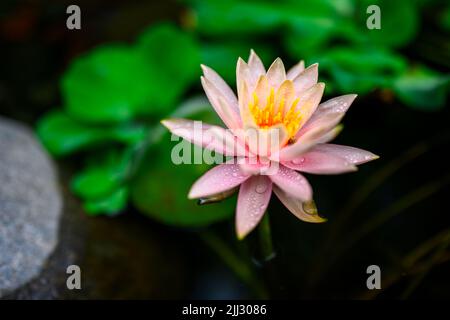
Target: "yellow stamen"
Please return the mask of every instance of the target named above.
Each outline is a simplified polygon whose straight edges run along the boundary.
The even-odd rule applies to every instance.
[[[286,102],[284,97],[282,97],[277,105],[275,105],[275,97],[274,88],[271,88],[269,96],[267,97],[266,104],[262,109],[260,106],[258,96],[254,91],[253,96],[253,102],[250,102],[249,109],[257,126],[266,129],[278,124],[283,124],[287,130],[289,137],[293,137],[299,128],[301,117],[301,112],[296,110],[297,105],[299,102],[298,98],[294,100],[290,106],[286,106]],[[289,108],[285,113],[285,107]]]

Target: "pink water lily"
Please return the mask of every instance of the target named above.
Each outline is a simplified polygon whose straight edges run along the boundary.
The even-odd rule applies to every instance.
[[[379,158],[370,152],[358,148],[328,143],[339,133],[341,126],[338,124],[357,95],[352,94],[340,96],[319,104],[324,91],[325,83],[318,83],[318,64],[314,64],[305,69],[303,60],[286,73],[282,60],[278,57],[266,72],[265,67],[253,49],[247,62],[239,58],[237,64],[237,96],[221,77],[212,69],[202,65],[204,74],[201,78],[201,82],[211,104],[223,122],[229,129],[206,124],[203,129],[214,135],[214,139],[207,139],[207,143],[202,135],[194,132],[195,123],[191,120],[179,119],[162,120],[162,123],[174,134],[203,147],[244,161],[220,164],[207,172],[193,185],[189,193],[190,199],[216,197],[222,194],[228,194],[239,187],[236,215],[236,229],[238,238],[242,239],[255,228],[265,213],[273,191],[284,205],[297,217],[304,221],[316,223],[326,221],[318,215],[312,200],[313,192],[308,180],[298,172],[317,174],[337,174],[355,171],[357,165]],[[257,133],[259,141],[271,141],[268,148],[262,148],[246,136],[246,129],[254,129]],[[276,172],[266,173],[262,168],[277,164]],[[244,159],[258,159],[251,164]],[[234,143],[234,147],[229,149],[230,141]]]

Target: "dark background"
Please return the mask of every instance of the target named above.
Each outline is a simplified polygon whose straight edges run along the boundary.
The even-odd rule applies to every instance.
[[[316,225],[300,222],[286,211],[274,196],[269,208],[273,237],[278,257],[266,264],[252,263],[255,275],[268,285],[271,298],[352,298],[361,299],[382,298],[450,298],[450,217],[448,197],[450,189],[448,150],[450,146],[450,110],[448,106],[439,111],[427,112],[406,107],[386,91],[376,90],[358,98],[344,119],[345,128],[335,142],[367,149],[381,156],[379,160],[361,167],[357,173],[338,176],[307,176],[316,191],[316,201],[322,214],[329,219],[326,224]],[[62,229],[62,245],[76,251],[76,260],[85,272],[86,285],[82,291],[69,293],[58,289],[58,298],[242,298],[255,297],[254,292],[230,271],[198,235],[199,229],[185,229],[166,226],[141,215],[132,207],[117,217],[85,217],[78,202],[67,190],[68,179],[79,165],[80,159],[76,157],[58,161],[61,172],[61,184],[65,190],[67,216]],[[72,59],[98,44],[113,41],[130,41],[144,28],[155,21],[168,20],[179,22],[185,7],[173,1],[95,1],[76,1],[82,9],[82,30],[66,30],[66,8],[72,1],[3,1],[0,5],[0,114],[34,126],[43,113],[61,104],[58,80]],[[381,266],[383,291],[369,291],[366,287],[366,267],[373,264]],[[225,239],[234,248],[242,248],[234,238],[233,220],[215,224],[209,228]],[[65,274],[58,268],[66,261],[56,259],[55,265],[47,270],[49,281],[59,289]],[[417,58],[416,46],[430,31],[424,23],[417,39],[401,51],[406,57]],[[438,245],[411,264],[407,256],[416,253],[420,245],[434,237]],[[438,63],[433,58],[420,55],[421,61],[442,72],[448,72],[448,67]],[[252,234],[245,245],[251,256],[256,256],[256,239]],[[354,210],[350,207],[360,198],[363,203]],[[24,289],[29,291],[44,290],[38,286]],[[65,248],[59,248],[55,256],[64,252]],[[342,219],[350,211],[350,218]],[[197,86],[191,92],[200,92]]]

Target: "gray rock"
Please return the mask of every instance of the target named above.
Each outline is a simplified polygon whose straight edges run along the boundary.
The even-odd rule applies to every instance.
[[[62,204],[62,200],[58,188],[55,170],[48,156],[34,136],[31,130],[15,122],[0,117],[0,297],[20,287],[38,275],[46,261],[56,246],[58,239],[58,230]]]

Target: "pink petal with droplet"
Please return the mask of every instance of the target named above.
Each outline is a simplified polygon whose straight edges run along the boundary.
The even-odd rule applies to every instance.
[[[343,158],[335,155],[317,150],[317,146],[304,154],[300,157],[283,163],[283,165],[291,169],[303,172],[315,174],[339,174],[353,171],[357,171],[357,167]]]
[[[272,182],[265,176],[259,176],[253,176],[242,184],[239,191],[236,214],[236,229],[238,238],[243,239],[249,232],[253,230],[260,221],[264,214],[269,203],[272,191]]]
[[[274,185],[273,190],[276,195],[280,200],[287,208],[288,210],[298,218],[306,222],[317,223],[321,223],[327,220],[323,218],[316,214],[309,214],[305,211],[303,207],[303,203],[300,199],[290,196],[279,188]]]
[[[291,196],[299,199],[303,201],[310,201],[312,198],[312,189],[309,183],[306,178],[297,172],[282,165],[280,165],[277,173],[269,176],[273,183],[274,183],[285,192]]]
[[[348,94],[350,95],[345,95],[334,98],[320,104],[307,122],[302,129],[305,131],[321,122],[321,118],[326,117],[330,118],[333,117],[340,120],[346,112],[356,97],[358,95],[352,94]],[[301,135],[300,130],[297,134],[297,137]]]
[[[307,123],[310,118],[315,112],[319,104],[323,94],[325,87],[325,83],[317,83],[299,95],[299,101],[296,108],[300,113],[300,119],[299,130]]]
[[[207,124],[197,121],[182,119],[167,119],[160,122],[172,133],[192,143],[227,156],[245,156],[249,154],[241,141],[228,130],[221,127]]]
[[[250,177],[250,175],[244,174],[240,169],[238,164],[221,164],[209,170],[199,179],[193,184],[188,196],[191,199],[207,197],[227,191],[239,185]]]
[[[315,126],[305,129],[300,129],[301,133],[297,140],[292,144],[288,145],[283,148],[278,152],[273,154],[270,158],[275,161],[287,161],[292,160],[299,157],[304,153],[313,147],[317,144],[322,142],[324,137],[330,132],[334,132],[333,131],[340,119],[337,119],[333,116],[328,116],[322,118]]]
[[[320,144],[315,146],[313,150],[320,153],[338,157],[345,159],[348,162],[352,164],[357,165],[365,163],[379,158],[380,157],[368,151],[361,149],[353,147],[341,145],[331,144]]]

